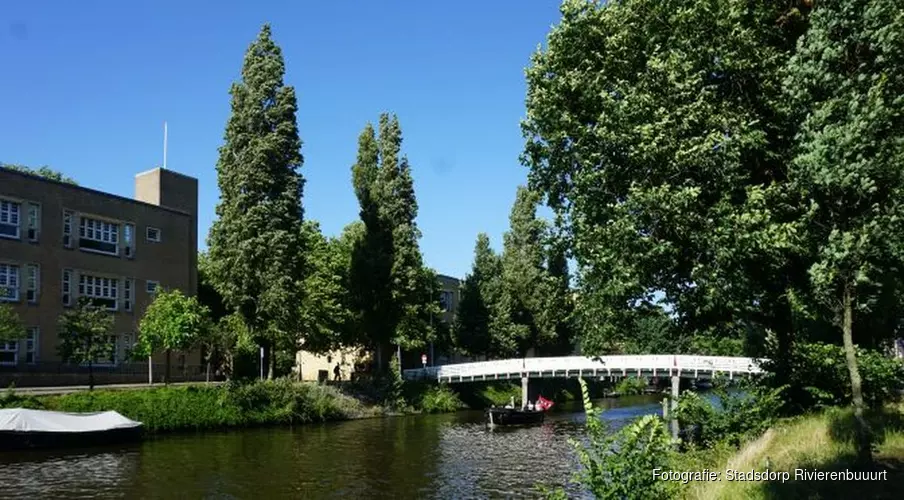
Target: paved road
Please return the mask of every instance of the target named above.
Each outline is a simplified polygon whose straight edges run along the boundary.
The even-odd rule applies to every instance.
[[[25,395],[54,395],[65,394],[89,390],[89,386],[84,385],[78,386],[38,387],[16,387],[12,389],[16,394]],[[95,385],[94,389],[101,390],[124,390],[145,389],[149,387],[162,387],[166,384],[160,383],[155,383],[151,385],[144,383],[138,383],[134,384],[121,384]],[[201,385],[207,385],[207,382],[182,382],[168,384],[172,386]],[[217,382],[211,381],[209,385],[219,385],[224,382]]]

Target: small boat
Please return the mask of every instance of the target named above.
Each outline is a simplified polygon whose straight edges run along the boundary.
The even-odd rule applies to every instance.
[[[539,410],[520,409],[510,408],[491,408],[486,411],[487,420],[490,425],[525,425],[543,423],[545,416],[545,411]]]
[[[129,419],[114,411],[91,413],[70,413],[16,408],[14,409],[0,409],[0,450],[19,450],[26,449],[74,447],[121,443],[141,439],[144,424]]]

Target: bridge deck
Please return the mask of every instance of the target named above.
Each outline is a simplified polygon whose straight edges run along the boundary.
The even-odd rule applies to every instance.
[[[678,376],[686,378],[710,378],[719,372],[732,378],[736,375],[747,375],[761,373],[760,360],[754,358],[674,355],[641,355],[637,356],[610,356],[592,357],[576,356],[531,358],[500,360],[455,364],[425,368],[404,370],[404,377],[408,379],[430,378],[449,383],[528,378],[562,378],[610,376],[614,377],[637,376],[651,377],[664,376]]]

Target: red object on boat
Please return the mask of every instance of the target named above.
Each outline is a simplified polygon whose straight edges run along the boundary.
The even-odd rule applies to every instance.
[[[554,404],[554,402],[545,398],[540,394],[537,401],[537,407],[542,411],[546,411],[551,408]]]

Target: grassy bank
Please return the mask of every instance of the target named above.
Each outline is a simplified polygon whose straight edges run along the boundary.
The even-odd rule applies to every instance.
[[[195,430],[285,424],[297,424],[341,420],[379,415],[383,409],[361,403],[358,399],[345,395],[333,387],[280,380],[218,386],[167,387],[139,390],[115,391],[94,390],[56,396],[18,396],[13,391],[0,396],[0,407],[21,407],[70,412],[92,412],[114,410],[131,419],[143,422],[148,432],[161,432],[181,430]]]
[[[859,470],[855,465],[854,430],[851,411],[837,409],[784,421],[735,452],[726,446],[703,452],[684,454],[681,470],[700,470],[707,468],[724,473],[726,469],[741,471],[781,471],[790,473],[790,481],[724,481],[691,483],[687,489],[685,497],[690,499],[781,498],[899,498],[904,488],[904,414],[901,407],[895,407],[869,417],[876,436],[876,462],[874,470],[887,471],[887,481],[807,481],[795,479],[795,469],[808,469],[828,472],[832,471]]]

